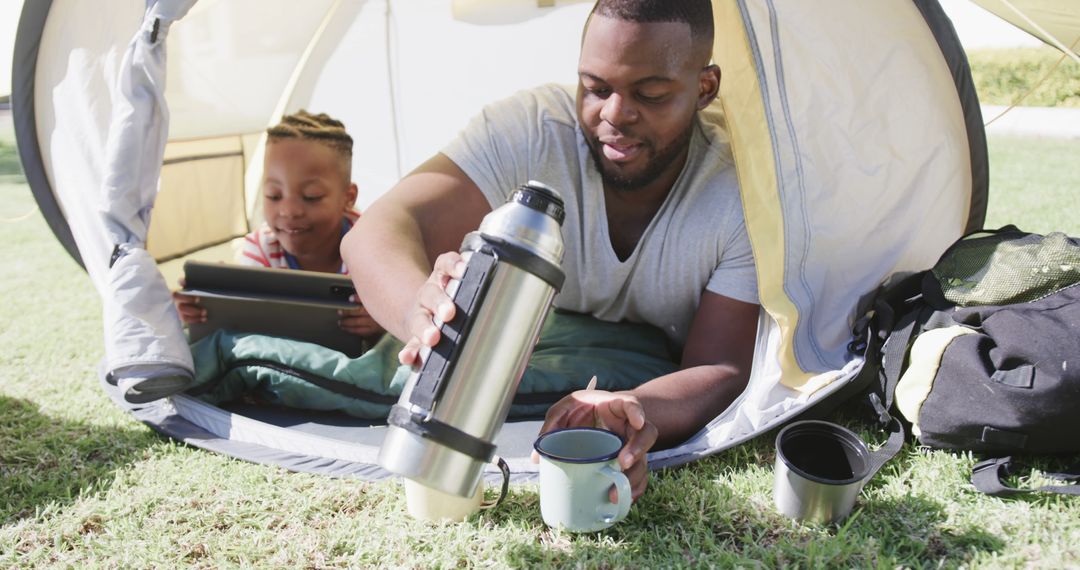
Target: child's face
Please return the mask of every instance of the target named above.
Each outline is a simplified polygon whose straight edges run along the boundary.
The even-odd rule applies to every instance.
[[[299,139],[285,139],[271,142],[266,145],[263,185],[263,204],[266,221],[286,251],[298,258],[313,256],[335,256],[339,247],[344,213],[353,206],[357,195],[356,185],[351,183],[342,167],[343,158],[338,152],[320,143]]]

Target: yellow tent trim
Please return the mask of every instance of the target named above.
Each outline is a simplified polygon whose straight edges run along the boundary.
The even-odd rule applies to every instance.
[[[779,326],[781,332],[777,355],[782,372],[781,382],[791,388],[813,392],[822,385],[818,382],[807,384],[815,375],[802,370],[795,357],[793,342],[795,329],[799,318],[798,310],[784,291],[784,236],[783,219],[770,130],[753,56],[737,1],[714,2],[715,35],[714,58],[722,72],[720,95],[732,141],[733,152],[739,179],[745,219],[757,266],[759,297],[763,307]]]

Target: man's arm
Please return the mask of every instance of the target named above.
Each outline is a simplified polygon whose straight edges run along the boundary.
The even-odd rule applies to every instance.
[[[458,251],[465,234],[477,228],[484,215],[491,210],[486,198],[472,180],[445,155],[438,154],[419,166],[367,209],[342,241],[341,252],[362,303],[374,319],[397,338],[408,341],[425,334],[438,334],[432,322],[435,309],[451,305],[444,289],[447,280],[454,275],[455,260],[452,255],[438,265],[443,268],[433,273],[433,266],[440,253]]]
[[[566,397],[549,409],[540,433],[561,427],[588,426],[598,422],[622,435],[626,442],[617,459],[630,481],[635,500],[645,491],[648,478],[646,454],[654,445],[669,446],[684,441],[727,408],[747,387],[756,339],[759,306],[705,291],[693,321],[679,371],[657,378],[627,392],[577,391]]]
[[[653,380],[631,391],[641,402],[647,415],[658,428],[658,444],[663,447],[677,444],[690,437],[729,406],[747,387],[753,357],[759,313],[759,305],[739,301],[713,293],[705,292],[692,323],[679,371]]]

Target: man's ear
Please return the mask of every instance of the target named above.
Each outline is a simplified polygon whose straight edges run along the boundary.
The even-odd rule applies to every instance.
[[[719,67],[715,64],[710,64],[699,72],[699,95],[697,107],[700,110],[706,107],[717,97],[721,78],[721,72]]]

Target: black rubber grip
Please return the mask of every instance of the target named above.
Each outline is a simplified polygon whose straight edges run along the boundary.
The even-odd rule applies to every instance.
[[[417,381],[410,395],[410,402],[426,410],[432,410],[434,404],[439,398],[447,380],[452,373],[454,364],[473,322],[475,314],[479,308],[497,260],[492,254],[482,251],[475,251],[469,259],[465,272],[453,299],[456,309],[454,318],[450,322],[442,324],[440,340],[423,362]]]
[[[556,292],[560,291],[565,280],[565,275],[560,266],[547,261],[523,248],[496,237],[471,233],[464,238],[462,250],[493,251],[499,261],[508,263],[540,278],[553,287]]]
[[[412,413],[399,405],[393,405],[387,420],[388,424],[399,427],[480,461],[489,462],[493,458],[496,446],[460,430],[448,424]]]

